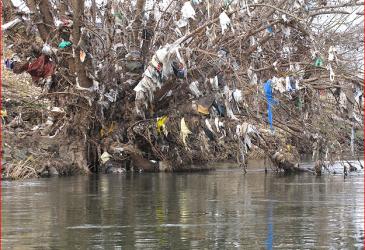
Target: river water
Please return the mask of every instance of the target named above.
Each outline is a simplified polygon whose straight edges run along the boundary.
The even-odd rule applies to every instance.
[[[344,180],[342,175],[317,177],[307,174],[287,176],[259,171],[250,172],[245,175],[239,170],[227,170],[199,173],[150,174],[100,175],[42,179],[2,183],[2,241],[3,249],[243,249],[363,249],[364,229],[364,184],[363,174],[354,174]]]

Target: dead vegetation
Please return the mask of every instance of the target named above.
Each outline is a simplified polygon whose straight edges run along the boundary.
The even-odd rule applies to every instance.
[[[358,23],[360,2],[322,1],[297,1],[293,4],[285,1],[136,1],[134,5],[127,1],[108,1],[104,5],[94,0],[89,7],[82,1],[43,1],[25,1],[28,9],[20,11],[8,1],[2,1],[8,11],[4,18],[3,29],[8,70],[18,74],[18,79],[23,79],[25,72],[32,76],[32,85],[41,88],[16,108],[17,97],[28,92],[17,88],[14,98],[9,84],[10,72],[4,76],[5,101],[3,106],[8,116],[5,120],[5,152],[28,143],[38,146],[39,152],[26,152],[23,158],[16,160],[13,156],[6,158],[5,173],[12,178],[37,177],[51,166],[57,166],[58,173],[110,171],[117,169],[148,171],[187,171],[190,165],[217,161],[234,160],[245,169],[249,158],[256,155],[270,158],[279,171],[296,172],[305,170],[298,168],[299,154],[312,154],[315,161],[334,160],[344,154],[362,150],[363,106],[362,68],[357,65],[361,43],[353,42],[358,38],[363,39],[362,24]],[[347,29],[338,29],[343,24]]]

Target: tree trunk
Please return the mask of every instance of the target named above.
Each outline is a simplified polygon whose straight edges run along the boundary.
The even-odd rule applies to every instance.
[[[80,87],[86,88],[90,88],[92,85],[92,81],[87,77],[85,67],[83,63],[81,62],[80,57],[80,53],[81,49],[79,45],[82,41],[81,40],[81,29],[83,17],[84,9],[84,1],[74,0],[72,1],[73,13],[73,42],[75,46],[75,66],[77,77],[78,82]]]
[[[38,30],[43,41],[46,42],[51,36],[50,37],[51,32],[54,27],[54,24],[52,15],[50,11],[50,5],[48,1],[49,0],[40,0],[39,5],[36,0],[27,0],[28,6],[31,11],[35,13],[37,26]]]
[[[139,39],[140,39],[139,35],[139,31],[141,30],[142,23],[142,19],[143,11],[145,4],[146,0],[137,0],[135,16],[136,16],[133,27],[133,40],[132,49],[140,51],[139,50],[140,44]]]
[[[68,12],[68,2],[65,0],[60,0],[59,3],[58,7],[59,9],[59,13],[61,18],[66,18],[66,12]]]
[[[92,0],[92,5],[91,10],[92,20],[95,25],[96,23],[97,9],[96,0]]]
[[[53,17],[51,11],[50,12],[51,6],[48,0],[40,0],[39,7],[39,8],[43,21],[45,27],[48,32],[48,35],[53,30],[55,26],[53,21]]]

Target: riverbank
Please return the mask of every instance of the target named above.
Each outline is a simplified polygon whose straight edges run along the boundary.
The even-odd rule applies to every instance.
[[[76,166],[63,160],[65,154],[67,156],[67,149],[56,152],[53,148],[59,148],[62,143],[49,134],[57,134],[57,131],[52,132],[53,118],[63,111],[50,109],[50,102],[43,98],[42,89],[36,86],[31,82],[31,78],[26,74],[16,75],[9,71],[3,69],[3,115],[2,119],[3,125],[3,155],[2,162],[4,179],[21,179],[42,177],[86,174]],[[253,166],[261,165],[261,167],[266,167],[270,170],[276,168],[273,164],[259,148],[256,147],[247,154],[248,171]],[[188,165],[183,168],[175,169],[176,172],[187,171],[187,172],[217,170],[221,168],[222,163],[206,163],[204,164],[192,164]],[[126,171],[128,166],[121,164],[112,160],[99,169],[100,172],[118,173],[122,173]],[[223,164],[225,167],[234,168],[243,168],[233,158],[230,161]],[[158,171],[165,171],[170,167],[159,164]],[[313,171],[313,164],[303,166],[304,169]],[[156,164],[156,162],[151,161],[150,164]]]
[[[68,157],[70,151],[75,150],[70,148],[57,137],[62,124],[57,124],[57,117],[66,115],[62,109],[51,108],[51,100],[44,98],[46,94],[41,89],[33,84],[28,74],[15,75],[10,71],[3,69],[3,114],[2,118],[3,126],[3,148],[4,152],[2,161],[3,171],[3,178],[10,179],[20,179],[68,175],[82,174],[86,173],[75,164],[77,159]],[[170,164],[162,162],[158,162],[140,157],[138,154],[132,154],[126,155],[120,154],[119,159],[111,155],[107,155],[103,160],[103,154],[101,161],[106,161],[99,169],[93,172],[114,173],[121,173],[132,170],[131,161],[128,157],[134,157],[134,164],[140,164],[156,171],[173,171],[178,172],[185,171],[189,172],[214,170],[220,168],[221,163],[212,163],[216,159],[224,160],[227,167],[227,159],[224,157],[232,157],[229,161],[232,168],[250,168],[250,166],[243,166],[237,162],[234,151],[231,152],[227,151],[225,155],[211,157],[212,162],[197,162],[193,164],[186,164],[182,167],[174,168]],[[246,163],[253,160],[266,159],[261,161],[265,167],[276,169],[263,150],[253,145],[253,148],[246,154]],[[313,166],[306,166],[303,171],[313,171]],[[359,130],[354,138],[360,138],[364,135]],[[124,152],[129,147],[124,147]]]

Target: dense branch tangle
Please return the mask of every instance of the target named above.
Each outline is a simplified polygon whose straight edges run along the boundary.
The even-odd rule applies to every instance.
[[[56,65],[59,69],[50,92],[72,93],[76,91],[78,95],[61,95],[63,104],[72,117],[82,120],[82,124],[72,123],[72,131],[85,131],[76,135],[86,144],[92,139],[99,149],[84,150],[82,164],[99,164],[98,160],[89,161],[91,157],[97,159],[103,151],[108,151],[121,145],[135,145],[145,158],[168,161],[181,165],[198,161],[222,160],[230,155],[228,151],[233,145],[238,151],[242,139],[235,132],[238,124],[245,122],[256,126],[261,134],[253,139],[253,144],[266,151],[269,157],[288,145],[295,146],[300,153],[311,153],[313,141],[324,140],[324,148],[335,151],[338,143],[349,144],[350,127],[359,128],[356,117],[362,117],[362,106],[354,103],[355,94],[362,90],[361,68],[356,68],[347,61],[358,57],[361,44],[345,37],[356,35],[350,31],[352,26],[361,28],[360,22],[346,23],[346,19],[357,13],[364,3],[357,1],[252,1],[155,1],[108,1],[104,4],[95,0],[89,5],[81,1],[67,1],[28,0],[27,5],[34,14],[31,19],[36,25],[43,42],[50,42],[49,34],[58,32],[54,21],[69,19],[73,21],[71,40],[73,44],[69,50],[60,50],[53,56],[56,62],[68,62]],[[140,123],[143,132],[133,134],[133,130],[125,131],[140,119],[134,110],[135,93],[134,89],[141,79],[146,68],[157,50],[178,40],[181,61],[188,73],[183,79],[178,79],[173,73],[165,77],[160,88],[149,92],[156,98],[146,104],[145,117],[147,122]],[[237,120],[227,115],[219,118],[225,125],[225,137],[218,131],[213,131],[214,139],[206,137],[206,118],[213,124],[216,116],[213,111],[207,117],[189,109],[194,101],[202,101],[189,90],[189,85],[195,81],[199,81],[199,89],[204,97],[212,97],[216,102],[225,103],[226,108],[232,109]],[[263,83],[274,77],[284,79],[290,77],[298,82],[296,91],[274,91],[274,98],[280,101],[273,108],[275,135],[268,132],[267,115],[266,111],[268,103],[263,88]],[[188,148],[179,137],[179,121],[184,116],[188,126],[192,131]],[[164,115],[170,117],[167,125],[170,135],[164,136],[156,132],[156,118]],[[241,90],[243,102],[239,102],[224,94],[224,88],[232,91]],[[221,18],[224,11],[231,22],[223,32]],[[330,47],[337,48],[336,60],[328,60]],[[219,75],[219,89],[213,89],[210,81]],[[182,13],[182,8],[190,5],[196,13]],[[341,126],[334,126],[334,119],[342,121]],[[86,52],[86,58],[83,62],[78,55]],[[327,23],[323,29],[318,27],[323,20]],[[91,110],[84,117],[82,108]],[[319,57],[322,65],[313,66]],[[58,84],[60,78],[70,84]],[[116,128],[110,129],[111,124],[118,124]],[[347,29],[340,28],[345,22]],[[222,57],[221,51],[227,53]],[[100,130],[111,132],[106,134]]]

